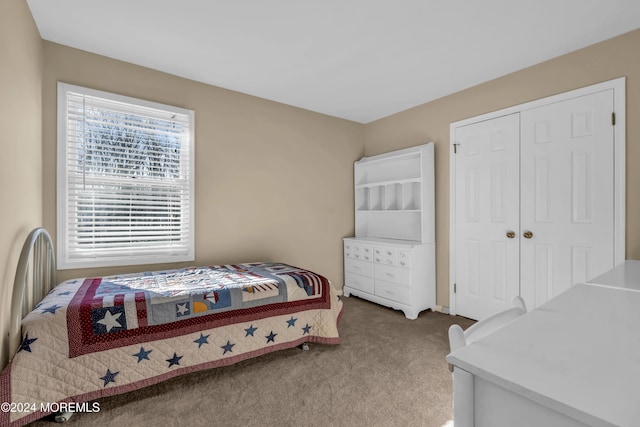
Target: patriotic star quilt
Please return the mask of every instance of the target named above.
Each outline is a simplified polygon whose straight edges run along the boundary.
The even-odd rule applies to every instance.
[[[22,425],[46,415],[40,408],[54,402],[83,402],[100,397],[131,391],[185,373],[230,364],[259,355],[308,342],[339,344],[337,326],[342,310],[342,303],[327,278],[310,271],[279,263],[250,263],[244,264],[191,268],[65,281],[58,286],[22,321],[22,340],[17,353],[0,376],[0,402],[22,402],[23,412],[0,412],[0,425]]]

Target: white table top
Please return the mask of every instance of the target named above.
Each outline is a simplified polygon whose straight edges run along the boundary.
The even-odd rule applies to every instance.
[[[623,262],[611,270],[589,281],[589,283],[624,288],[631,290],[640,291],[640,261],[636,260],[628,260]]]
[[[640,315],[640,293],[620,288],[578,284],[543,305],[493,333],[447,356],[447,362],[511,391],[590,425],[599,426],[638,426],[640,422]]]

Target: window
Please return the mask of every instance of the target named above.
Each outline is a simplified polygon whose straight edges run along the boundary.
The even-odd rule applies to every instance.
[[[193,111],[112,94],[58,82],[58,216],[57,220],[58,268],[62,269],[186,261],[194,260],[193,212],[194,196],[193,138],[194,116]]]

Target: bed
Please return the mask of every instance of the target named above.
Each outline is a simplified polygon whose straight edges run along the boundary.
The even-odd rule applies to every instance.
[[[195,267],[170,270],[68,280],[55,286],[55,259],[50,236],[44,228],[38,228],[30,233],[22,250],[16,276],[12,301],[10,351],[13,357],[0,375],[0,425],[20,426],[51,413],[100,410],[91,400],[139,389],[182,374],[231,364],[267,353],[310,343],[339,344],[337,325],[342,313],[342,302],[328,280],[317,273],[280,263],[252,263]]]

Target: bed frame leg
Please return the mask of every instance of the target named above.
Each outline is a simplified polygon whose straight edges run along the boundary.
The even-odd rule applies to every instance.
[[[74,413],[69,411],[63,411],[65,412],[61,412],[55,413],[54,418],[56,423],[63,423],[69,420]]]
[[[305,351],[309,351],[309,344],[305,342],[300,345],[301,350]]]

